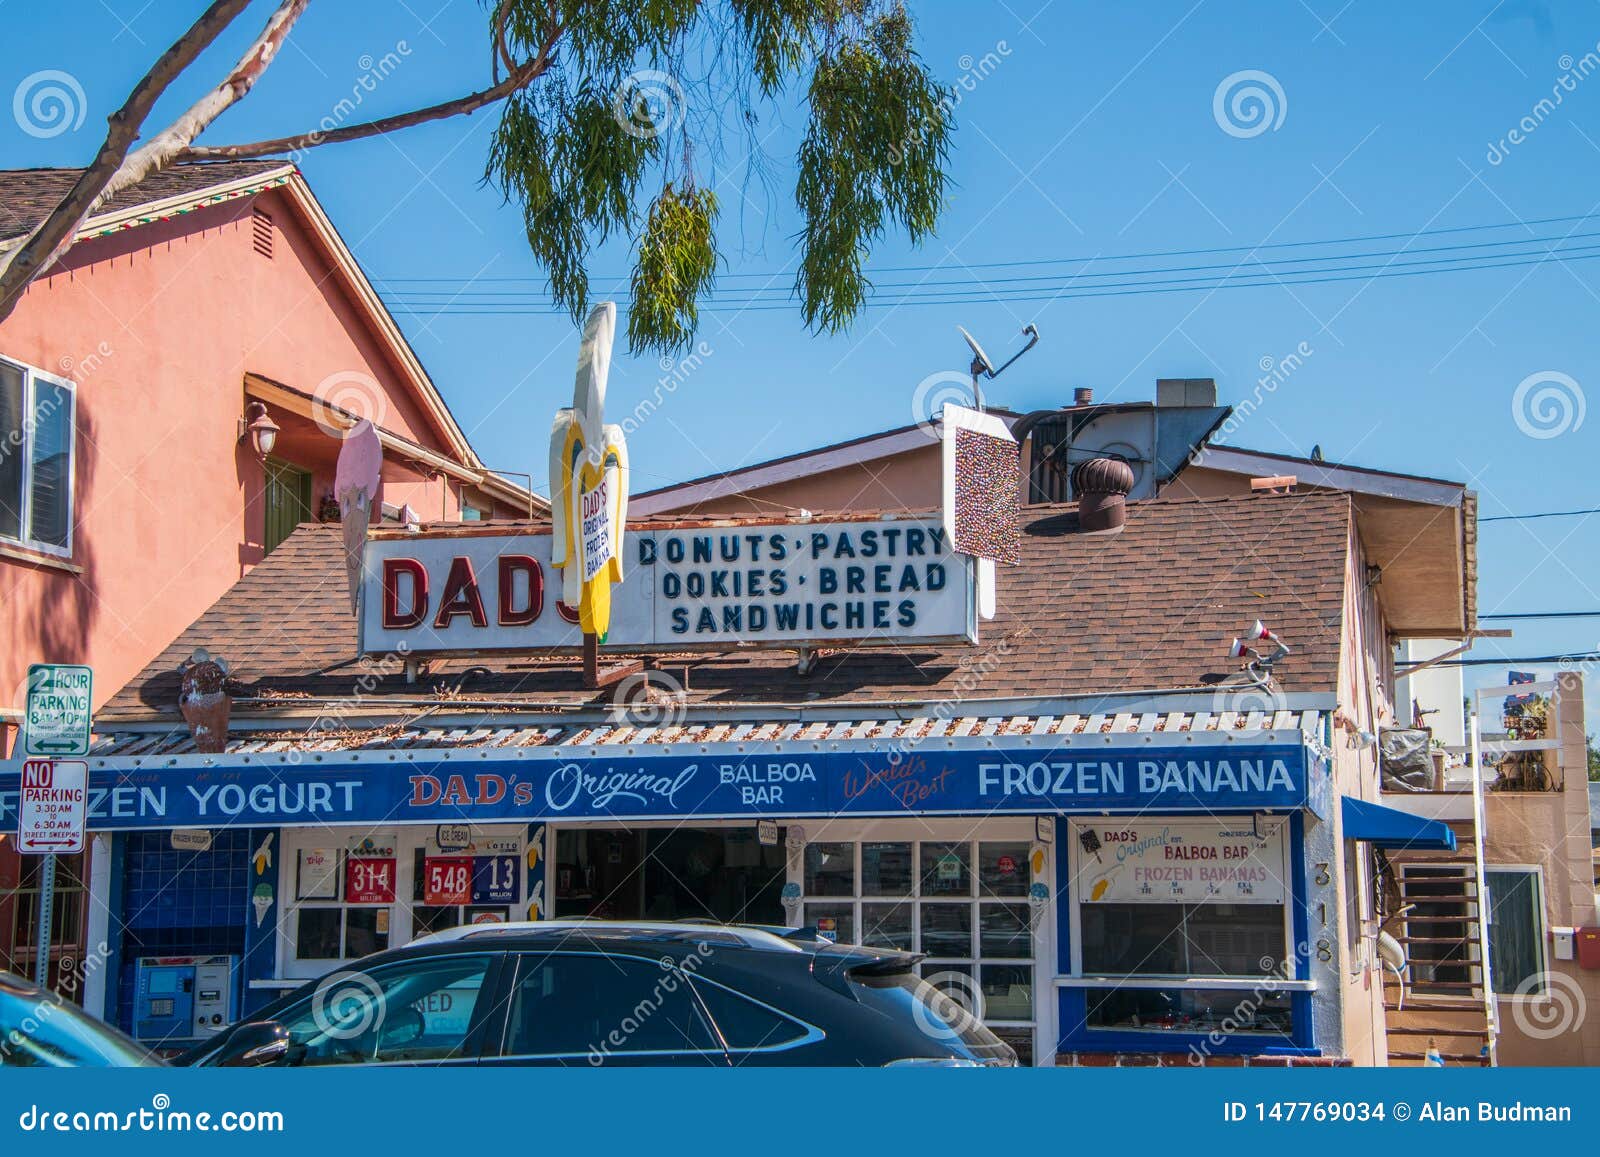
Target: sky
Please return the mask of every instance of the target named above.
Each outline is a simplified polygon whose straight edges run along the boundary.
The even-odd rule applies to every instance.
[[[925,62],[958,92],[950,203],[935,237],[916,248],[891,233],[872,253],[882,298],[843,335],[808,334],[787,294],[795,266],[792,164],[804,117],[792,98],[762,112],[758,166],[741,136],[696,150],[696,179],[720,193],[723,267],[692,366],[618,352],[608,399],[614,417],[673,381],[664,405],[629,437],[636,491],[924,419],[931,376],[964,370],[968,356],[955,326],[970,328],[998,358],[1018,347],[1023,325],[1037,325],[1041,344],[989,387],[989,401],[1021,410],[1062,405],[1082,386],[1104,401],[1151,400],[1157,377],[1215,377],[1222,402],[1250,406],[1231,443],[1455,480],[1478,491],[1483,517],[1600,507],[1594,468],[1600,416],[1586,411],[1600,384],[1600,34],[1600,2],[1508,0],[1071,3],[1067,0],[937,0],[912,5]],[[544,290],[514,208],[483,180],[493,109],[376,139],[306,151],[299,164],[487,464],[533,474],[539,489],[551,412],[569,401],[578,334],[570,318],[521,303]],[[490,64],[482,0],[315,0],[254,92],[215,123],[204,143],[243,142],[402,111],[486,86]],[[12,117],[0,116],[0,166],[82,165],[99,145],[104,119],[203,6],[198,0],[0,0],[0,98],[13,94]],[[1600,516],[1484,522],[1480,535],[1481,613],[1600,609]],[[1509,622],[1516,638],[1479,642],[1473,658],[1600,650],[1600,618]],[[275,5],[261,1],[166,95],[151,122],[163,124],[224,73]],[[25,90],[44,71],[66,72],[80,121],[30,123]],[[1317,284],[1277,273],[1216,288],[1216,267],[1308,256],[1325,259],[1295,268],[1342,270]],[[1130,270],[1194,268],[1164,276],[1197,281],[1182,292],[1124,292]],[[614,243],[591,261],[597,290],[625,286],[628,247]],[[1402,271],[1469,256],[1498,267],[1416,275]],[[685,124],[719,116],[692,87],[681,94]],[[1503,680],[1498,666],[1468,669],[1468,684]],[[1600,667],[1589,668],[1591,719],[1600,707]]]

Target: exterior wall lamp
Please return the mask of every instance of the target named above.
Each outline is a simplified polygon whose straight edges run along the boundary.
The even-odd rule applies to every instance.
[[[239,419],[239,441],[249,439],[252,451],[258,460],[264,461],[273,451],[280,428],[269,416],[266,405],[258,400],[247,404],[245,415]]]

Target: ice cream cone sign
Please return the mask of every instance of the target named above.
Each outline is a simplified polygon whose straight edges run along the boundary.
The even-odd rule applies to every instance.
[[[366,538],[379,488],[382,460],[381,442],[371,422],[363,418],[347,431],[341,445],[336,464],[334,493],[339,507],[346,557],[349,593],[352,611],[356,611]]]
[[[558,410],[552,427],[549,459],[553,526],[552,565],[561,572],[561,602],[578,609],[580,630],[603,642],[610,626],[610,584],[622,581],[622,543],[626,520],[628,473],[624,436],[620,426],[604,424],[604,401],[615,327],[615,304],[607,301],[593,308],[585,324],[579,354],[572,407]]]

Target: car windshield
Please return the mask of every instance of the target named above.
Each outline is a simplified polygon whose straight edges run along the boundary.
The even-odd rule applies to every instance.
[[[9,977],[0,977],[0,1067],[125,1067],[152,1064],[147,1051],[120,1032],[91,1018],[78,1008],[49,993]]]
[[[991,1031],[963,1004],[925,979],[908,970],[878,975],[851,974],[851,982],[859,985],[862,1002],[903,1016],[911,1015],[920,1030],[934,1040],[950,1048],[951,1052],[980,1062],[1009,1064],[1015,1062],[1015,1051]]]

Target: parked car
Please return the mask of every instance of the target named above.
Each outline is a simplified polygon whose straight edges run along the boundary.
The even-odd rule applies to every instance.
[[[147,1050],[115,1028],[100,1021],[46,989],[10,973],[0,972],[0,1067],[71,1068],[135,1067],[161,1064]]]
[[[1016,1054],[960,1005],[918,976],[916,954],[834,944],[802,934],[792,939],[764,929],[676,923],[551,921],[460,927],[366,959],[301,988],[179,1059],[194,1065],[741,1065],[1015,1065]]]

